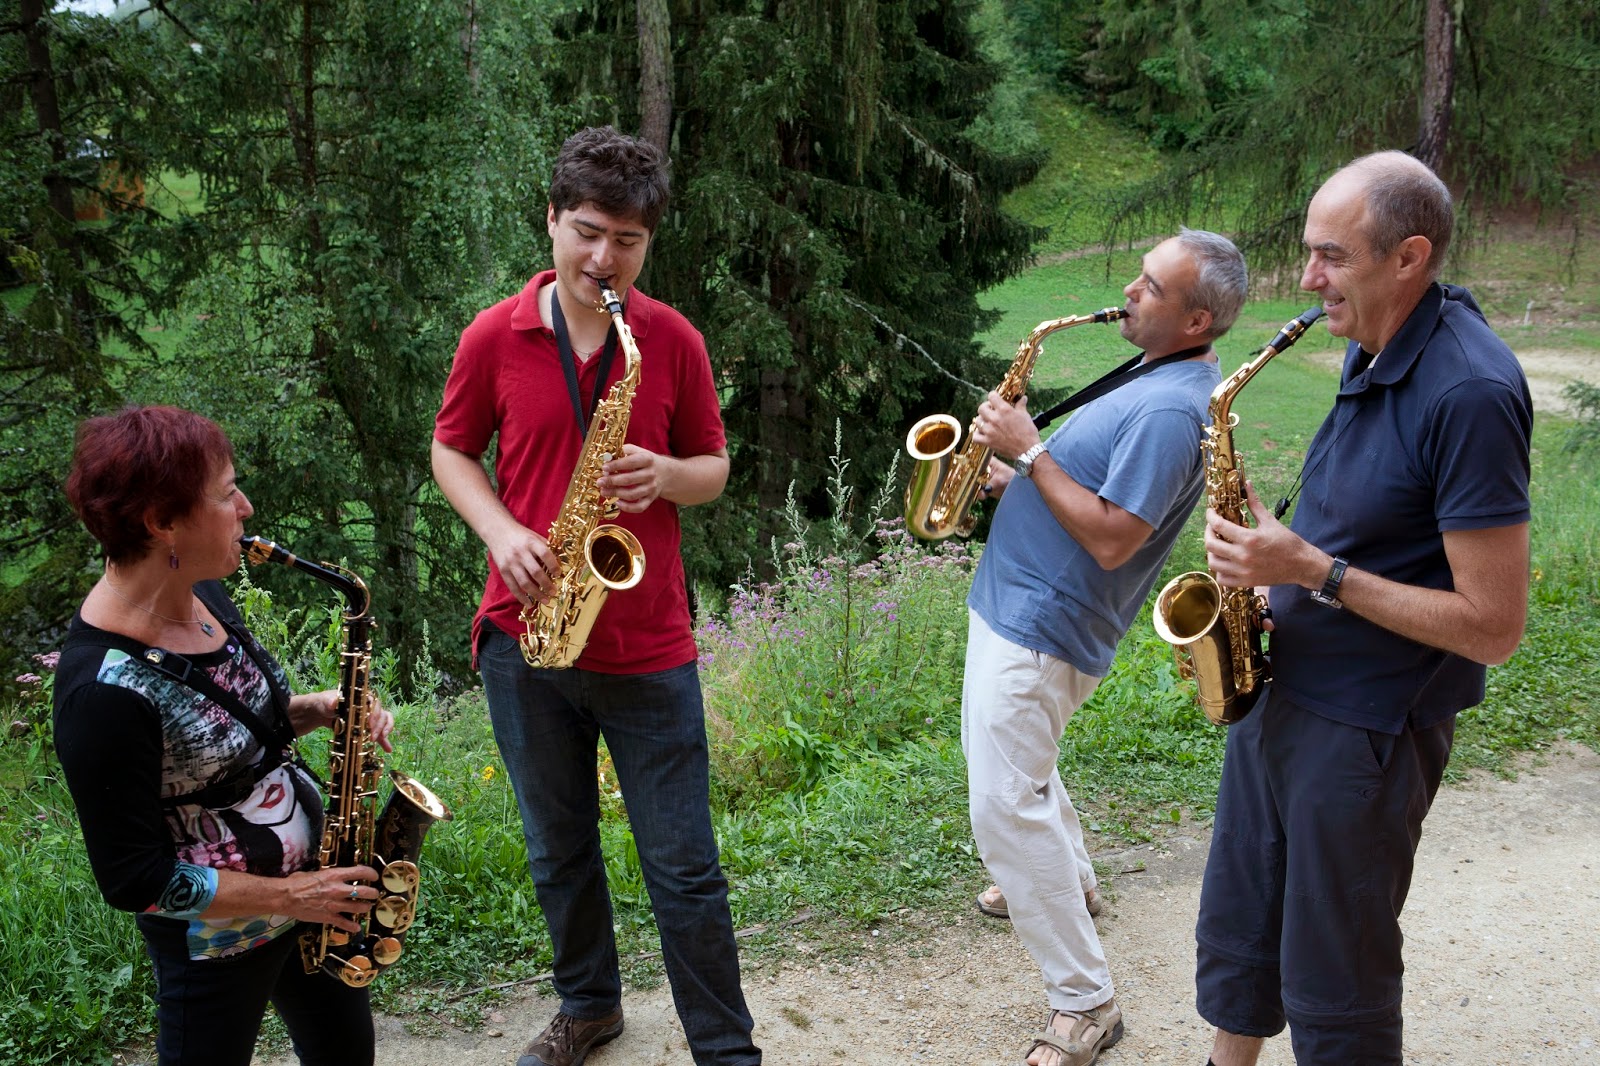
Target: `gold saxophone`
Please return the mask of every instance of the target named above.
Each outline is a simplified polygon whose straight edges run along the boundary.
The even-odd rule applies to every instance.
[[[1221,586],[1210,572],[1184,572],[1168,582],[1158,594],[1153,611],[1153,624],[1158,634],[1171,645],[1181,677],[1196,680],[1198,702],[1212,724],[1227,725],[1243,719],[1252,709],[1263,685],[1270,679],[1270,666],[1261,648],[1266,601],[1251,588]],[[1208,506],[1235,524],[1246,524],[1244,480],[1232,435],[1240,419],[1230,409],[1238,393],[1274,356],[1295,343],[1324,311],[1317,305],[1291,320],[1257,355],[1218,385],[1209,400],[1210,424],[1205,428],[1202,446]]]
[[[559,669],[571,667],[581,654],[609,591],[634,587],[644,575],[645,556],[640,542],[629,530],[608,522],[619,514],[615,498],[604,497],[596,487],[604,463],[623,451],[633,400],[640,378],[640,355],[630,329],[622,319],[623,307],[616,292],[602,285],[603,313],[610,313],[627,363],[625,373],[596,409],[560,509],[546,537],[560,564],[554,594],[521,612],[519,619],[527,629],[519,640],[524,659],[534,668]]]
[[[988,480],[988,465],[993,449],[975,444],[970,424],[965,444],[957,451],[961,427],[953,415],[937,414],[920,419],[908,432],[905,446],[915,465],[904,496],[908,531],[922,540],[941,540],[953,535],[970,536],[978,517],[973,507],[981,486]],[[1025,394],[1044,338],[1055,331],[1089,323],[1109,323],[1125,317],[1124,309],[1113,307],[1089,314],[1043,321],[1020,343],[1012,365],[996,390],[1006,402],[1014,403]]]
[[[377,870],[380,897],[371,911],[356,919],[361,928],[355,935],[329,924],[308,926],[300,935],[301,959],[308,974],[320,969],[354,987],[365,986],[401,956],[403,935],[415,921],[420,879],[418,860],[425,832],[436,821],[452,819],[452,814],[431,790],[407,775],[390,771],[394,787],[381,815],[374,817],[379,779],[384,769],[370,730],[370,595],[364,582],[352,573],[302,560],[270,540],[248,535],[240,540],[250,563],[275,562],[302,571],[339,589],[347,598],[338,703],[328,757],[328,798],[319,856],[321,868],[366,865]]]

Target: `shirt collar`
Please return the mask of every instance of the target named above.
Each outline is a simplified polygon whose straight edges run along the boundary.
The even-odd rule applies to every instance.
[[[532,278],[518,295],[510,317],[510,328],[518,330],[541,330],[553,338],[553,329],[542,322],[539,312],[537,296],[540,289],[555,280],[555,271],[551,269],[540,272]],[[626,299],[624,319],[636,340],[642,340],[647,333],[652,314],[652,301],[634,286]]]
[[[1427,341],[1431,337],[1441,312],[1445,294],[1443,286],[1436,282],[1430,285],[1399,330],[1369,367],[1359,374],[1351,375],[1362,352],[1359,343],[1352,342],[1348,347],[1343,368],[1340,395],[1360,394],[1372,385],[1392,386],[1405,379],[1416,364]]]

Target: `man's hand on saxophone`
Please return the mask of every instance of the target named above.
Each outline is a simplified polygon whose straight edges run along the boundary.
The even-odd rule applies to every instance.
[[[1213,508],[1208,508],[1204,542],[1208,564],[1219,584],[1230,588],[1256,587],[1264,597],[1266,588],[1273,585],[1298,584],[1308,588],[1319,588],[1332,559],[1283,525],[1259,498],[1247,479],[1244,484],[1246,503],[1254,519],[1254,527],[1241,526],[1224,518]]]
[[[1015,404],[1008,403],[998,391],[991,391],[979,407],[973,429],[973,438],[978,444],[990,448],[1000,455],[1014,459],[1042,440],[1039,431],[1034,425],[1028,409],[1026,396],[1020,397]]]
[[[622,454],[604,463],[597,488],[603,495],[616,499],[619,511],[639,514],[659,497],[682,507],[707,502],[720,495],[729,474],[729,461],[725,448],[703,455],[684,457],[662,455],[625,443]]]

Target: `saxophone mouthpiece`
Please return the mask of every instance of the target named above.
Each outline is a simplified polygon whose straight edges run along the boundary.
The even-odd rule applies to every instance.
[[[1316,305],[1306,310],[1286,324],[1269,345],[1275,351],[1281,351],[1296,342],[1314,322],[1325,314],[1322,305]]]
[[[1095,323],[1109,323],[1128,317],[1125,309],[1121,307],[1109,307],[1097,312],[1092,316]]]
[[[239,542],[248,560],[254,564],[274,562],[292,566],[296,560],[295,556],[273,541],[257,536],[248,535],[241,537]]]
[[[623,314],[623,307],[619,295],[607,284],[601,284],[601,298],[605,313],[619,317]]]

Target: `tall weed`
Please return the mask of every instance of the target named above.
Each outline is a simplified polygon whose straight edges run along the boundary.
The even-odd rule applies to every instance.
[[[965,621],[963,601],[977,554],[964,542],[946,541],[932,548],[913,543],[900,517],[882,518],[890,500],[880,497],[863,517],[853,520],[846,459],[836,457],[829,487],[834,513],[825,523],[805,523],[791,499],[787,513],[792,539],[773,549],[779,577],[775,582],[734,587],[726,619],[703,619],[697,631],[712,747],[713,778],[724,806],[747,806],[772,793],[812,790],[841,767],[930,734],[951,735],[957,727]]]

